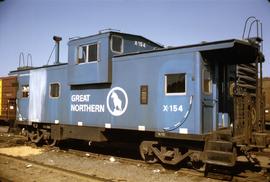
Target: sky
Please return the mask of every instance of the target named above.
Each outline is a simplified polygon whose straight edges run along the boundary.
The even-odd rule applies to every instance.
[[[269,0],[5,0],[0,2],[0,76],[6,76],[9,71],[17,69],[19,65],[19,56],[22,51],[26,57],[29,52],[32,56],[33,66],[42,66],[46,64],[54,45],[53,36],[56,35],[63,37],[60,47],[60,62],[67,62],[68,56],[68,48],[67,44],[70,38],[78,36],[86,36],[96,34],[100,30],[108,28],[118,29],[122,32],[141,35],[149,39],[167,46],[179,46],[199,43],[203,41],[207,42],[234,38],[241,39],[244,27],[244,23],[247,17],[254,16],[263,23],[264,53],[266,60],[263,66],[263,75],[270,77],[270,4]],[[54,53],[50,61],[50,63],[54,63]],[[255,30],[250,33],[255,36]]]

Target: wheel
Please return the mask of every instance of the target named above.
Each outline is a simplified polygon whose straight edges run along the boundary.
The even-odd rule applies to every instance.
[[[200,161],[198,162],[192,162],[192,165],[193,169],[194,169],[200,172],[205,172],[206,166],[206,164]]]
[[[28,138],[31,142],[36,143],[36,144],[40,142],[43,137],[42,131],[41,133],[39,130],[37,130],[35,131],[30,132],[32,133],[28,132]]]
[[[58,141],[55,139],[48,139],[44,141],[46,142],[46,144],[51,147],[55,146]]]
[[[143,160],[147,163],[155,163],[159,160],[158,159],[151,149],[151,146],[152,144],[148,142],[143,141],[140,145],[140,154]]]

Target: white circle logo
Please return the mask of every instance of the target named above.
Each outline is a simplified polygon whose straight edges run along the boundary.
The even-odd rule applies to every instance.
[[[107,96],[106,103],[107,103],[107,107],[110,113],[114,116],[120,116],[126,111],[128,104],[128,97],[125,91],[125,90],[120,87],[113,87],[115,88],[111,89]]]

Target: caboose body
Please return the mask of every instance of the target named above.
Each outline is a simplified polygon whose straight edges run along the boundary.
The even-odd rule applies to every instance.
[[[160,45],[140,36],[115,32],[107,32],[87,37],[70,40],[68,44],[68,63],[59,63],[35,68],[19,69],[9,74],[17,77],[18,84],[17,101],[17,113],[16,124],[21,126],[28,127],[30,139],[36,143],[43,138],[48,139],[61,140],[70,138],[94,141],[106,141],[116,139],[121,141],[134,140],[142,141],[141,148],[141,153],[144,159],[154,163],[158,157],[163,163],[174,164],[178,163],[187,157],[195,158],[197,154],[204,152],[203,158],[210,163],[214,161],[222,165],[234,165],[235,152],[233,148],[235,142],[242,145],[242,139],[237,141],[225,140],[222,144],[226,149],[214,148],[205,142],[212,139],[206,138],[222,128],[228,133],[219,135],[243,135],[242,130],[247,127],[241,120],[247,120],[248,115],[238,118],[239,114],[240,100],[247,97],[243,93],[247,93],[250,101],[245,106],[256,107],[257,82],[256,61],[260,55],[258,45],[245,41],[235,39],[215,42],[205,42],[200,44],[178,47],[165,48]],[[215,158],[223,149],[226,150],[221,159]],[[249,137],[250,142],[255,140],[252,133]],[[268,139],[264,135],[262,139]],[[213,143],[217,146],[221,143]],[[202,158],[199,154],[197,158]]]

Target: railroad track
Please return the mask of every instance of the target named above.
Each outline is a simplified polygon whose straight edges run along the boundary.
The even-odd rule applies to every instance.
[[[110,155],[108,155],[86,151],[68,148],[69,149],[61,149],[58,147],[49,147],[45,146],[45,149],[50,150],[57,150],[60,152],[67,153],[81,157],[93,158],[95,159],[107,161],[108,161],[112,156],[116,162],[118,162],[126,164],[130,164],[136,166],[142,167],[146,167],[151,170],[156,170],[160,169],[160,171],[169,173],[177,173],[185,175],[191,175],[201,177],[205,176],[204,175],[204,171],[202,171],[194,169],[181,166],[162,165],[161,163],[147,164],[144,160],[140,159],[134,159],[121,157]]]
[[[201,177],[205,176],[204,175],[204,170],[200,169],[195,169],[191,167],[178,165],[179,166],[165,166],[159,163],[149,164],[144,161],[140,159],[134,159],[119,157],[114,156],[115,160],[120,162],[123,163],[131,164],[143,167],[146,166],[148,168],[153,170],[159,168],[166,168],[166,172],[170,173],[174,173],[177,172],[178,174],[189,175]],[[257,171],[259,174],[257,166],[249,167],[248,166],[252,164],[246,164],[248,169],[249,169],[250,173],[246,173],[236,174],[232,175],[224,173],[223,168],[221,171],[217,172],[211,172],[208,177],[220,180],[230,181],[232,180],[242,182],[266,181],[270,181],[270,178],[265,178],[261,176],[263,175],[258,175],[254,172],[253,174],[252,171]],[[67,152],[81,157],[85,157],[85,156],[103,160],[108,160],[108,155],[99,154],[95,153],[78,150],[72,149],[68,149]],[[243,164],[239,166],[246,165],[244,164]]]
[[[114,160],[119,162],[122,163],[130,164],[142,167],[146,167],[152,170],[163,168],[165,167],[167,172],[171,173],[175,173],[175,172],[187,175],[192,175],[202,177],[204,176],[204,171],[197,170],[189,168],[177,166],[173,166],[169,165],[165,166],[159,163],[149,164],[144,161],[140,159],[135,159],[125,158],[113,156]],[[98,154],[90,152],[83,151],[72,149],[68,149],[67,152],[77,156],[84,157],[86,157],[104,160],[108,160],[109,156],[108,155]],[[59,150],[62,152],[63,152],[63,150]]]
[[[232,177],[232,176],[220,173],[212,173],[208,176],[219,180],[231,181],[233,179],[234,181],[245,182],[254,182],[254,176],[240,175],[236,175]],[[178,167],[172,166],[167,166],[166,171],[170,173],[174,173],[176,172],[180,175],[190,175],[194,176],[203,177],[204,175],[204,171],[202,170],[197,170],[195,169],[177,166]],[[162,168],[165,167],[158,163],[152,164],[145,163],[145,161],[141,160],[118,157],[114,156],[115,160],[119,162],[124,163],[131,164],[143,167],[146,166],[150,169],[154,170],[158,168]],[[67,149],[67,152],[74,155],[82,157],[88,156],[86,157],[93,158],[103,160],[108,160],[109,157],[106,155],[83,151],[72,149]],[[65,151],[61,150],[59,151],[63,152]]]
[[[25,163],[28,166],[33,166],[41,168],[47,170],[53,171],[60,174],[75,178],[79,180],[98,182],[113,182],[112,180],[99,177],[95,176],[96,175],[91,175],[70,170],[54,166],[49,165],[35,161],[20,157],[16,157],[0,153],[0,157],[2,160],[5,159],[11,160],[13,161]]]
[[[110,157],[114,158],[115,162],[125,163],[126,164],[131,164],[140,167],[146,167],[150,170],[160,169],[160,172],[165,173],[178,173],[178,175],[190,175],[194,176],[203,177],[204,175],[202,171],[192,169],[181,166],[165,166],[158,163],[154,164],[148,164],[138,158],[135,159],[123,157],[120,154],[120,157],[110,153],[105,154],[97,153],[89,151],[89,148],[85,150],[79,150],[72,148],[72,146],[62,149],[58,147],[53,147],[43,146],[42,148],[46,151],[50,151],[55,150],[61,153],[67,153],[81,157],[85,157],[90,158],[107,161],[110,161]],[[113,179],[107,179],[96,176],[83,173],[55,166],[50,165],[24,158],[20,157],[16,157],[3,154],[0,154],[0,158],[19,161],[25,163],[45,169],[54,171],[60,174],[73,177],[78,179],[94,181],[116,181]],[[238,181],[254,181],[254,177],[250,180],[248,175],[237,175],[233,177]],[[222,179],[222,175],[218,175],[218,179]],[[104,148],[104,150],[108,150],[108,148]]]
[[[37,167],[41,168],[45,170],[51,170],[56,172],[62,175],[64,175],[78,179],[80,179],[83,181],[101,181],[112,182],[119,181],[119,179],[107,179],[96,176],[78,172],[76,171],[66,169],[59,167],[46,164],[37,161],[24,158],[20,157],[16,157],[0,153],[0,161],[4,161],[6,159],[24,163],[24,166],[31,165],[31,169],[33,167]],[[108,159],[112,156],[110,156],[88,152],[81,151],[73,149],[63,150],[61,150],[57,147],[46,147],[42,147],[42,148],[48,151],[53,150],[59,150],[58,153],[69,154],[70,154],[82,157],[93,158],[108,161]],[[115,162],[125,163],[127,164],[131,164],[142,167],[146,166],[151,170],[156,170],[157,168],[161,168],[161,164],[148,164],[141,160],[129,159],[118,157],[112,157],[116,160]],[[180,171],[179,174],[188,175],[204,176],[202,174],[194,171],[190,171],[186,169]],[[3,181],[10,181],[8,180],[2,177]],[[121,179],[123,180],[121,181],[129,181],[127,180]],[[171,170],[171,172],[176,172],[172,170]],[[0,176],[0,180],[1,182],[1,178]],[[170,170],[165,170],[168,171]]]
[[[100,159],[104,160],[108,160],[109,156],[108,155],[98,154],[95,153],[82,151],[74,149],[68,149],[67,151],[72,154],[77,155],[75,156],[86,157]],[[117,161],[124,163],[132,164],[136,165],[151,166],[154,168],[155,167],[159,167],[162,165],[158,164],[148,164],[144,162],[146,161],[134,159],[122,158],[123,157],[110,156]]]

